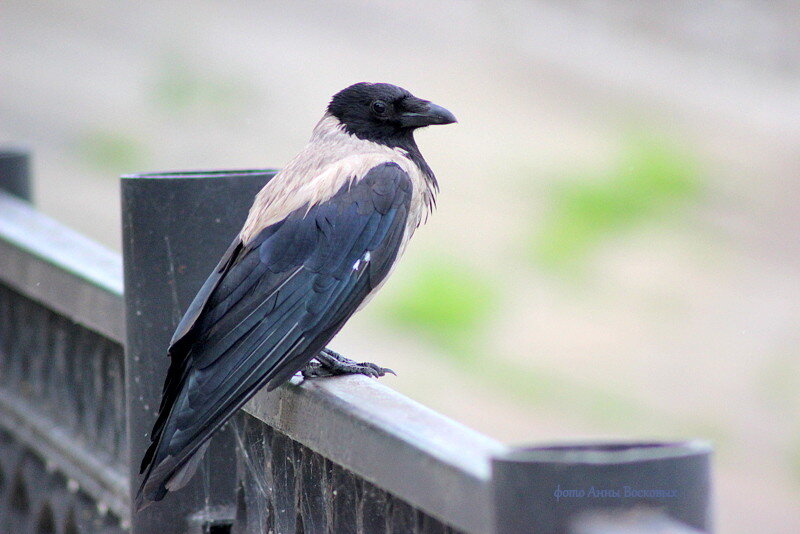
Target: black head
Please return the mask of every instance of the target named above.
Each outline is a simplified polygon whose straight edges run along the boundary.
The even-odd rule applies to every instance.
[[[342,123],[346,131],[360,138],[393,145],[400,140],[410,138],[416,128],[438,124],[449,124],[457,121],[451,112],[426,100],[415,97],[405,89],[387,83],[370,83],[362,82],[350,86],[333,96],[327,110]]]

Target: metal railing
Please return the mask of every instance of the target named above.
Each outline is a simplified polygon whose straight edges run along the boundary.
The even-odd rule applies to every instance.
[[[0,451],[0,532],[120,532],[129,525],[127,436],[125,430],[125,380],[124,367],[121,262],[119,256],[37,212],[30,204],[0,191]],[[0,155],[0,187],[24,182],[18,175],[8,180],[8,160],[22,155]],[[28,188],[14,188],[15,193]]]
[[[192,484],[140,513],[131,515],[130,496],[137,483],[137,466],[153,421],[167,362],[164,349],[178,318],[240,224],[255,191],[273,175],[269,170],[210,174],[135,175],[123,179],[123,249],[126,299],[123,295],[123,261],[120,257],[36,211],[30,203],[0,191],[0,532],[215,532],[338,533],[531,532],[595,532],[584,522],[567,527],[579,511],[650,506],[697,529],[709,529],[709,449],[701,444],[582,445],[531,450],[511,449],[438,414],[376,382],[360,376],[300,382],[299,378],[272,393],[258,393],[213,440],[212,448]],[[668,484],[676,498],[649,497],[601,500],[556,498],[555,493],[572,484],[621,484],[625,481]],[[0,160],[0,189],[8,185]],[[677,533],[682,527],[660,515]]]

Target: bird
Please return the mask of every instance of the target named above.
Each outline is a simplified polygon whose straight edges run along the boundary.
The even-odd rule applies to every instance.
[[[439,184],[415,142],[414,133],[418,128],[457,122],[452,112],[393,84],[359,82],[334,94],[307,145],[257,193],[241,230],[197,294],[177,326],[167,351],[170,360],[158,413],[140,469],[141,480],[134,504],[138,511],[186,485],[196,471],[213,434],[262,387],[271,392],[300,371],[305,379],[346,374],[361,374],[377,378],[393,371],[373,363],[352,361],[325,347],[352,315],[370,301],[393,270],[416,229],[425,222],[435,206]]]

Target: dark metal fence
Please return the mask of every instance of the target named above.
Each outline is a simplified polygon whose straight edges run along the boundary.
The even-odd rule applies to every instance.
[[[125,300],[121,258],[44,216],[25,201],[0,191],[0,532],[139,532],[410,533],[613,532],[609,524],[626,525],[624,532],[691,532],[709,530],[709,447],[698,443],[589,445],[512,449],[468,429],[363,376],[290,383],[270,394],[258,393],[219,435],[193,484],[132,517],[129,496],[137,484],[136,466],[147,440],[167,362],[163,349],[182,311],[235,232],[256,189],[272,176],[267,170],[231,173],[128,176],[123,181]],[[25,196],[28,185],[18,175],[4,179],[0,157],[0,187]],[[585,513],[641,509],[658,521]],[[629,485],[645,493],[615,496],[613,492]],[[599,497],[589,495],[590,487],[608,491]]]
[[[28,203],[0,192],[0,532],[23,533],[121,532],[129,526],[127,439],[125,429],[124,352],[122,342],[122,300],[121,263],[119,257],[35,211]],[[29,191],[19,174],[9,181],[0,176],[0,184],[14,184],[13,192]],[[10,154],[0,158],[6,161],[22,155]],[[14,165],[13,169],[25,169],[27,165]]]

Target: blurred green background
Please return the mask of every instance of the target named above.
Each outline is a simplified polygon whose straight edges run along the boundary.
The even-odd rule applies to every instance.
[[[417,142],[442,183],[437,212],[417,235],[385,291],[336,338],[333,347],[360,360],[377,361],[399,372],[384,383],[484,433],[515,443],[606,437],[706,438],[715,443],[718,523],[720,532],[800,532],[800,180],[800,18],[793,3],[733,2],[460,1],[405,2],[170,2],[122,3],[94,0],[67,3],[7,1],[0,13],[0,141],[27,145],[35,152],[35,200],[44,211],[115,249],[119,247],[118,175],[131,172],[280,166],[302,147],[332,94],[355,81],[391,81],[453,110],[460,123],[419,133]]]

